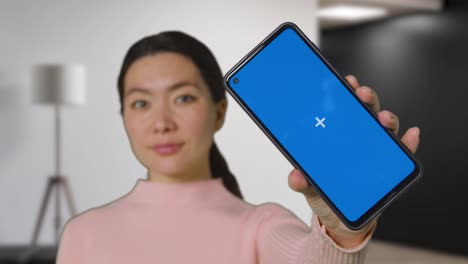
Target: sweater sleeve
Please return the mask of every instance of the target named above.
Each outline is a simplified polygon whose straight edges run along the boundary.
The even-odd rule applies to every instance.
[[[60,240],[56,260],[56,264],[73,264],[84,263],[82,245],[82,241],[80,238],[79,230],[76,229],[76,223],[71,218],[64,227]]]
[[[339,246],[326,234],[325,230],[321,228],[317,217],[314,215],[312,219],[312,228],[310,228],[292,212],[277,204],[271,203],[267,203],[257,207],[259,217],[261,218],[258,226],[256,238],[256,246],[258,263],[263,264],[289,263],[293,264],[318,263],[322,264],[335,263],[345,263],[350,264],[363,263],[365,250],[371,235],[370,235],[357,247],[350,249],[346,249]]]

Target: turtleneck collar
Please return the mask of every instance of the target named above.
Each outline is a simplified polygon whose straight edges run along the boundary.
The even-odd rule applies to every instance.
[[[222,178],[213,178],[206,180],[201,180],[178,183],[168,183],[156,182],[143,179],[138,179],[134,187],[130,192],[128,198],[134,201],[157,205],[168,205],[205,203],[211,200],[217,200],[221,194],[229,192],[224,186]]]

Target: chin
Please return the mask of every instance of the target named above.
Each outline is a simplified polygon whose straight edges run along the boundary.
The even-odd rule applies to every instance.
[[[157,162],[157,163],[153,162],[150,166],[146,166],[151,172],[155,172],[158,174],[165,175],[169,177],[180,178],[180,175],[184,175],[187,170],[183,164],[183,163],[175,161],[165,161],[167,162],[161,161]]]

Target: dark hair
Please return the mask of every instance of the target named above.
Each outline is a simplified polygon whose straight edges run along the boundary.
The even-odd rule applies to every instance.
[[[190,58],[197,67],[200,72],[202,77],[207,84],[209,88],[212,99],[216,103],[226,98],[226,92],[223,86],[223,78],[221,70],[212,52],[202,43],[193,37],[182,32],[176,31],[166,31],[158,34],[145,37],[133,44],[127,52],[124,59],[118,78],[118,88],[120,103],[120,112],[123,116],[124,106],[123,98],[124,86],[124,78],[131,64],[140,58],[162,52],[174,52]],[[211,172],[214,178],[222,178],[224,186],[233,194],[242,199],[243,198],[237,182],[234,176],[230,171],[225,160],[218,149],[215,142],[210,149],[209,158]]]

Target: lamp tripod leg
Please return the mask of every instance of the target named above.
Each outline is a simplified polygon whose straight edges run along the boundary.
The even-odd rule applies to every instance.
[[[21,255],[17,260],[21,263],[27,263],[35,252],[45,214],[47,210],[49,200],[53,191],[57,192],[56,193],[55,224],[56,242],[57,244],[59,239],[61,226],[60,198],[61,197],[60,192],[61,187],[63,187],[69,210],[71,216],[76,215],[76,209],[71,190],[69,183],[66,177],[60,176],[50,176],[48,181],[45,194],[42,201],[41,206],[36,223],[31,243],[28,250]]]
[[[27,263],[29,259],[34,253],[36,249],[38,239],[41,229],[42,224],[48,204],[49,199],[51,195],[50,195],[54,186],[55,182],[54,178],[53,177],[49,177],[47,185],[45,194],[43,198],[36,222],[33,235],[32,240],[28,249],[28,250],[21,255],[18,260],[21,263]]]
[[[55,220],[54,224],[55,230],[55,243],[58,244],[58,242],[60,234],[60,230],[62,222],[61,213],[61,207],[60,203],[61,193],[61,186],[62,180],[60,176],[58,176],[55,185],[56,185],[55,192],[55,199],[56,197],[55,206]]]
[[[48,200],[49,200],[55,184],[55,179],[54,181],[53,177],[49,177],[48,183],[47,185],[46,192],[41,204],[41,208],[37,219],[35,227],[31,244],[32,247],[36,247],[38,239],[41,229],[42,224],[48,205]]]
[[[69,182],[67,178],[63,178],[65,196],[67,200],[70,216],[71,215],[73,216],[76,215],[76,208],[71,189]]]

